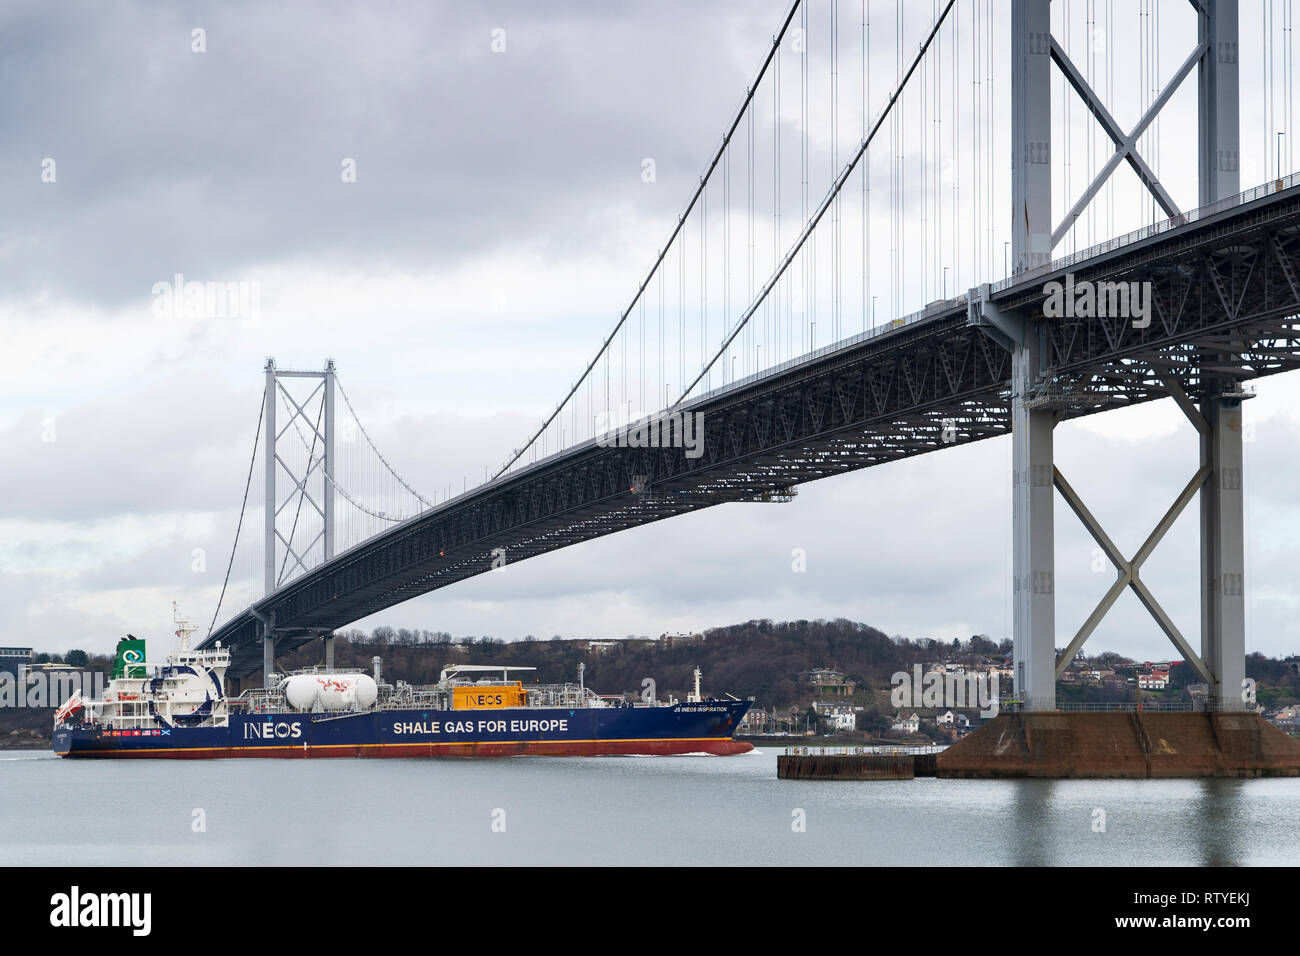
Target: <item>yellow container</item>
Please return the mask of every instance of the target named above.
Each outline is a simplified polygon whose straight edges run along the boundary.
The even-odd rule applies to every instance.
[[[458,710],[515,708],[525,706],[525,692],[520,682],[512,682],[507,684],[493,685],[453,686],[453,709]]]

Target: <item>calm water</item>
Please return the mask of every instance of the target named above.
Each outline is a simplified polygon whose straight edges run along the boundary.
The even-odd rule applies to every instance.
[[[971,864],[1174,865],[1300,863],[1300,780],[1124,781],[970,781],[790,782],[775,779],[776,749],[739,756],[383,760],[64,761],[42,752],[0,752],[0,865],[29,864],[670,864]],[[1106,811],[1106,833],[1093,832],[1094,807]],[[806,814],[806,832],[791,831],[796,807]],[[192,830],[195,809],[205,811],[206,833]],[[496,810],[504,810],[505,833],[491,830]]]

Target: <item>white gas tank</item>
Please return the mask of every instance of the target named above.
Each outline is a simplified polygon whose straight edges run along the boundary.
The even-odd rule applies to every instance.
[[[373,706],[378,697],[377,686],[373,678],[366,674],[298,674],[281,681],[280,689],[290,706],[299,712],[363,710]]]

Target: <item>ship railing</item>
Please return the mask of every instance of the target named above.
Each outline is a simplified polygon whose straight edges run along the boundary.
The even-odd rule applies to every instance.
[[[569,683],[552,685],[536,685],[526,688],[526,707],[572,708],[609,707],[608,703],[602,699],[589,688]]]
[[[424,686],[403,684],[386,693],[381,692],[374,708],[378,710],[395,710],[421,708],[443,710],[448,708],[448,692],[433,685]]]
[[[321,723],[339,719],[350,718],[374,712],[372,707],[366,709],[356,709],[333,711],[307,712],[313,723]]]
[[[1003,698],[999,703],[1000,711],[1007,712],[1048,711],[1094,713],[1165,712],[1197,712],[1211,710],[1252,711],[1255,705],[1232,698],[1228,698],[1218,701],[1209,701],[1203,698],[1168,700],[1146,699],[1139,701],[1099,702],[1093,701],[1057,701],[1054,707],[1030,707],[1020,698]]]
[[[244,712],[251,713],[283,711],[289,709],[285,696],[277,691],[263,688],[246,690],[240,697],[228,702],[242,708]]]

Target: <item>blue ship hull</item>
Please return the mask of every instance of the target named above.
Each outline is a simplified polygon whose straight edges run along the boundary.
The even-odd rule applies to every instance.
[[[384,710],[342,714],[293,712],[230,715],[228,727],[157,727],[147,730],[63,727],[55,731],[51,745],[57,755],[69,757],[223,758],[244,757],[382,757],[647,754],[707,753],[725,755],[747,752],[753,747],[732,737],[750,702],[708,700],[669,706],[566,709],[526,708],[448,711]]]

